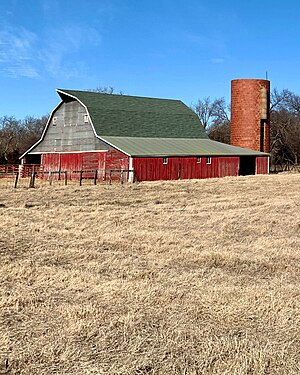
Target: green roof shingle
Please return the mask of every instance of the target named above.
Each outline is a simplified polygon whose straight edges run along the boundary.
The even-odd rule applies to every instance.
[[[150,98],[132,96],[101,94],[93,92],[70,90],[56,90],[63,100],[67,96],[74,97],[87,107],[90,116],[97,135],[101,137],[107,136],[118,137],[137,137],[160,138],[196,138],[207,139],[208,137],[196,114],[182,102],[178,100]]]

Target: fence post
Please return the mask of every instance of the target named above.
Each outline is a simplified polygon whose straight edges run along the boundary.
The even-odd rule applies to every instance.
[[[65,173],[64,182],[65,186],[67,186],[67,171],[63,172]]]
[[[19,171],[17,171],[16,174],[15,183],[14,184],[14,188],[18,188],[17,187],[19,176]]]
[[[52,173],[53,172],[49,171],[49,185],[53,184],[52,183]]]
[[[34,170],[31,175],[30,184],[29,183],[29,188],[34,188],[35,181],[35,177],[36,173]]]
[[[79,183],[81,187],[82,185],[82,176],[83,172],[81,169],[80,174]]]
[[[94,172],[94,185],[97,185],[97,178],[98,172],[96,169]]]
[[[181,178],[181,164],[179,164],[178,167],[178,180],[182,179]]]
[[[112,182],[112,170],[110,170],[109,179],[109,184],[113,183]]]

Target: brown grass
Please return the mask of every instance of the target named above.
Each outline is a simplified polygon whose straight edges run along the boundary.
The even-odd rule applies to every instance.
[[[194,181],[162,182],[120,185],[48,187],[41,189],[0,189],[0,257],[0,373],[5,374],[190,374],[300,374],[300,251],[300,175],[255,176]]]

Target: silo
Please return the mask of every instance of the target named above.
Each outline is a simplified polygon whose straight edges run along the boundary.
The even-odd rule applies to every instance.
[[[231,140],[231,145],[237,146],[263,152],[270,152],[270,80],[254,79],[237,79],[231,81],[231,130],[230,134]]]

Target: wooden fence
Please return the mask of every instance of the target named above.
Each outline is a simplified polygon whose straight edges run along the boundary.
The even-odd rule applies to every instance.
[[[16,174],[17,172],[22,177],[27,177],[31,176],[32,172],[42,172],[43,170],[43,166],[39,164],[23,164],[25,165],[18,164],[20,165],[16,164],[10,165],[12,164],[9,164],[5,165],[0,165],[0,178],[6,178]]]
[[[107,170],[85,170],[73,171],[69,173],[66,171],[44,171],[41,165],[30,165],[0,165],[0,173],[1,187],[12,187],[16,188],[21,186],[30,188],[39,187],[46,185],[66,185],[70,182],[77,182],[81,186],[83,185],[85,180],[89,180],[90,184],[97,185],[97,183],[105,182],[111,184],[114,180],[123,183],[129,181],[130,172],[133,176],[132,182],[134,179],[134,170],[113,169]]]

